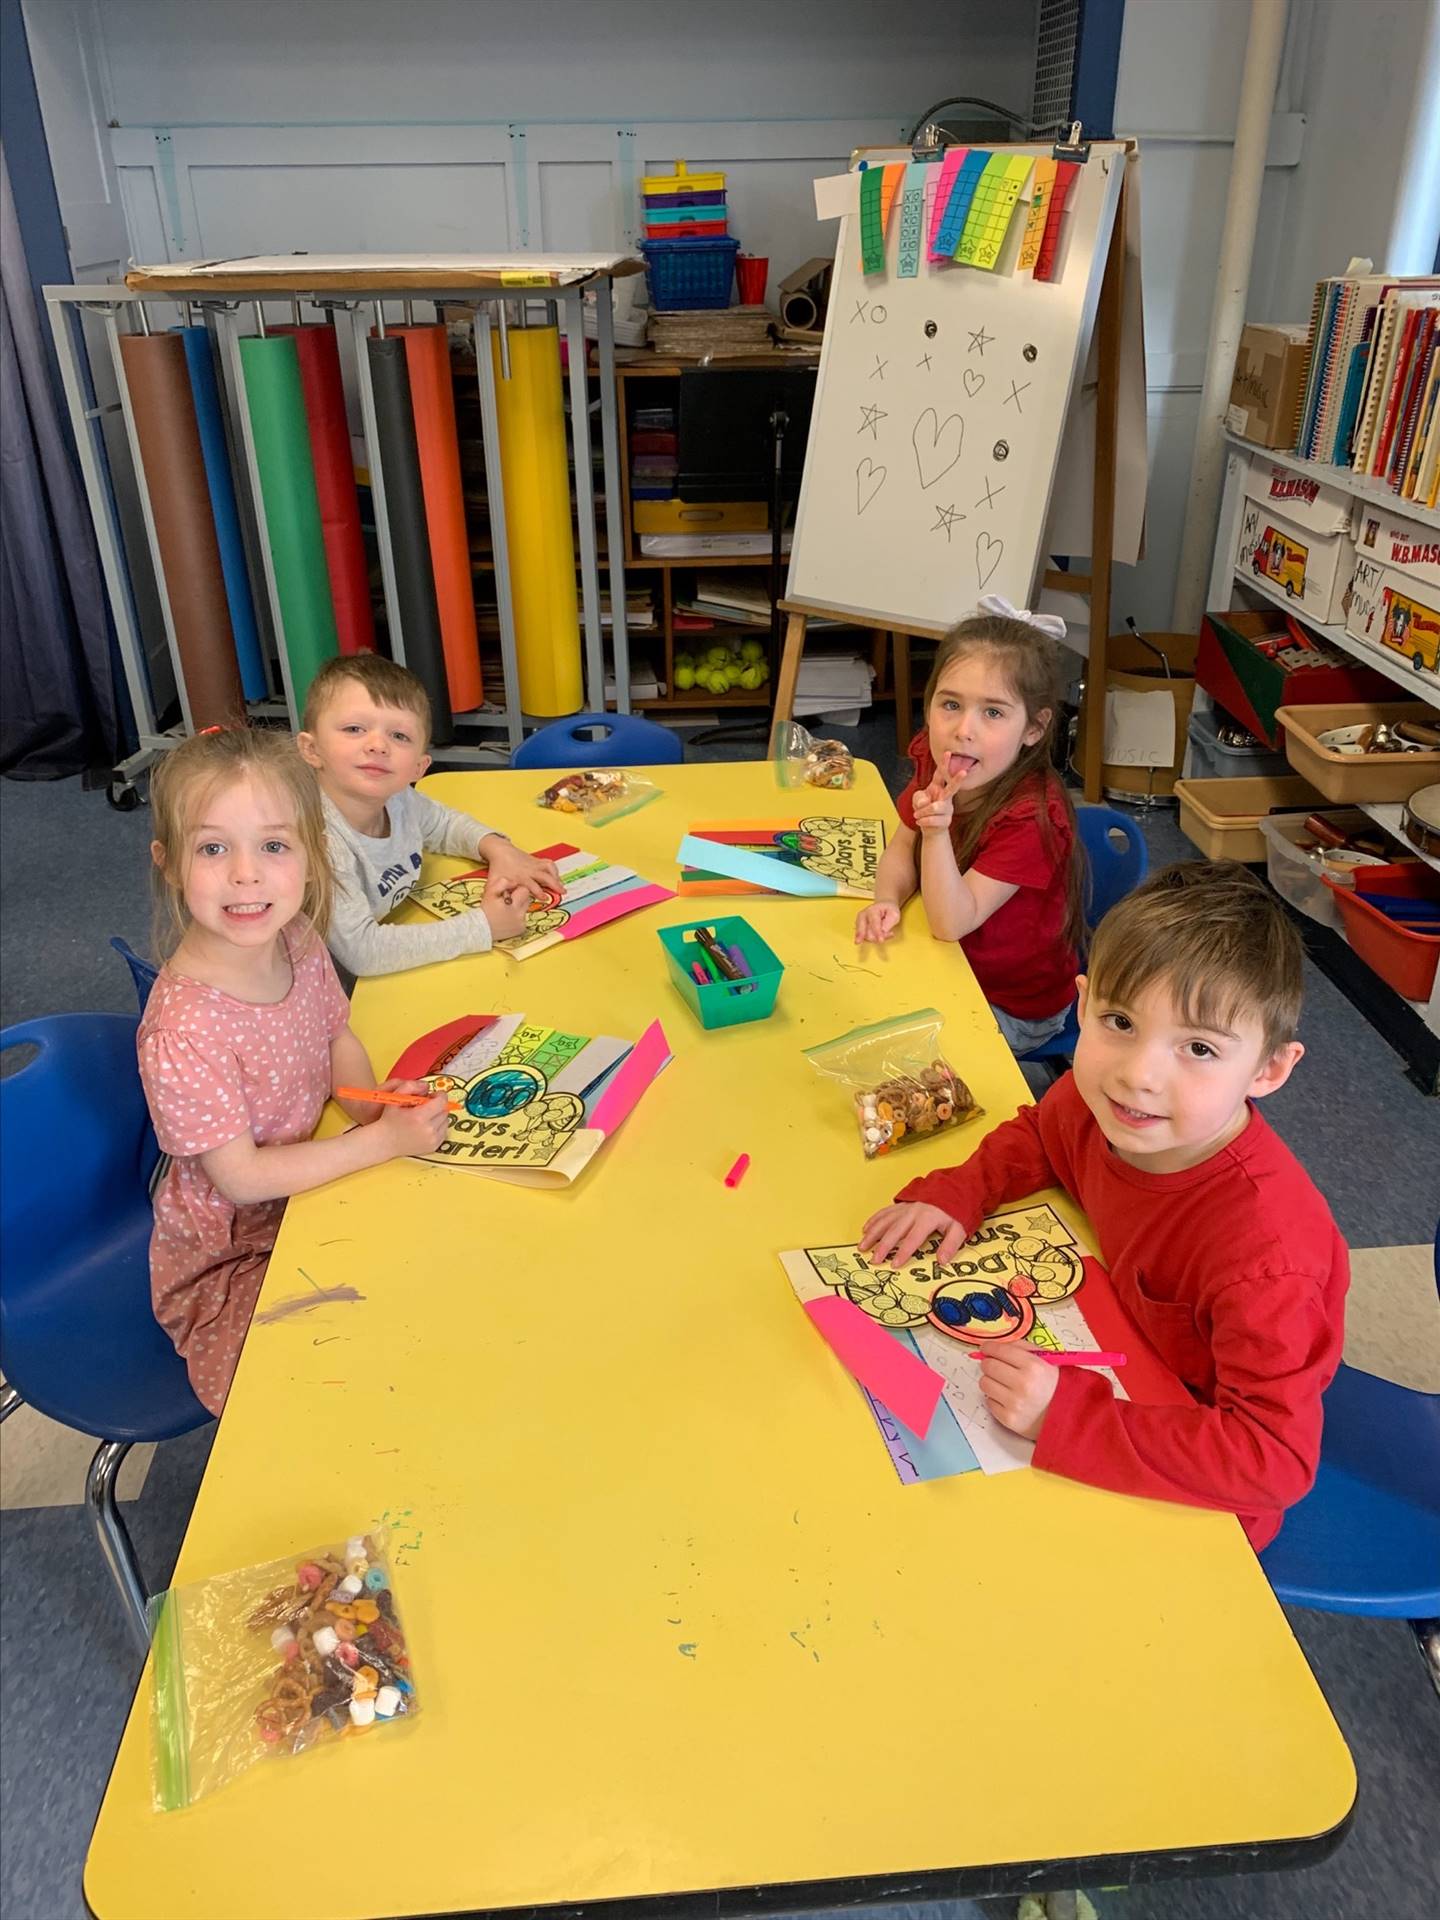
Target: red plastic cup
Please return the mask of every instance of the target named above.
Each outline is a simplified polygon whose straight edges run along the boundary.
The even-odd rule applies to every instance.
[[[769,265],[768,256],[755,256],[741,253],[737,255],[736,268],[738,283],[739,305],[760,305],[764,303]]]

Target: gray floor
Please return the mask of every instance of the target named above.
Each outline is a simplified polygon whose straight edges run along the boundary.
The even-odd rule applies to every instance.
[[[19,1920],[80,1920],[83,1855],[138,1671],[101,1569],[84,1510],[78,1506],[5,1512],[3,1519],[4,1610],[0,1618],[0,1793],[3,1797],[0,1909]],[[1440,1789],[1440,1708],[1404,1624],[1296,1612],[1291,1621],[1357,1758],[1362,1790],[1351,1834],[1332,1860],[1306,1871],[1195,1880],[1093,1895],[1102,1914],[1133,1920],[1276,1920],[1302,1914],[1309,1920],[1418,1920],[1440,1909],[1435,1810]],[[121,816],[74,781],[42,785],[0,784],[0,1016],[6,1024],[64,1009],[135,1010],[128,973],[105,943],[113,932],[148,951],[148,810]],[[1306,1057],[1289,1088],[1267,1103],[1267,1112],[1320,1185],[1353,1245],[1382,1246],[1427,1241],[1434,1235],[1440,1149],[1440,1103],[1427,1102],[1404,1077],[1399,1061],[1330,984],[1307,966]],[[167,1580],[209,1452],[208,1430],[161,1448],[129,1520],[151,1584]],[[887,709],[846,737],[896,784],[892,722]],[[1013,1902],[876,1909],[904,1920],[963,1920],[1013,1911]],[[1155,862],[1190,853],[1170,815],[1145,824]],[[759,742],[694,748],[692,759],[756,757]]]

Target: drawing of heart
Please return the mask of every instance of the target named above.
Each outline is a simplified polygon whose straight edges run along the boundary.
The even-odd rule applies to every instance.
[[[866,457],[859,462],[856,469],[857,489],[857,513],[863,513],[878,492],[887,475],[887,468],[875,464],[870,458]]]
[[[988,533],[982,532],[976,538],[976,554],[979,585],[983,588],[999,566],[1003,553],[1003,541],[992,538]]]
[[[968,397],[974,398],[985,383],[985,376],[967,367],[963,374],[963,378]]]
[[[924,410],[917,421],[912,436],[922,490],[930,488],[957,464],[961,456],[964,427],[963,419],[958,415],[951,415],[942,423],[933,407]]]

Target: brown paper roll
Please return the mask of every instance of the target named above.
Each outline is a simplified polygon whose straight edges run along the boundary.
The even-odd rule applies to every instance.
[[[193,727],[233,724],[244,718],[244,698],[183,341],[178,333],[120,336],[120,346]]]

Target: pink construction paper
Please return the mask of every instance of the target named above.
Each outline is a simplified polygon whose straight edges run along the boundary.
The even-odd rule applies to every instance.
[[[607,1135],[619,1127],[671,1056],[661,1024],[657,1019],[643,1034],[610,1081],[588,1122],[588,1127]]]
[[[868,1392],[884,1402],[885,1407],[921,1440],[925,1439],[944,1384],[941,1376],[896,1341],[891,1335],[850,1301],[834,1294],[805,1302],[805,1310],[842,1363]]]
[[[578,910],[559,931],[562,939],[568,941],[637,910],[675,897],[672,891],[658,885],[652,884],[631,889]]]

